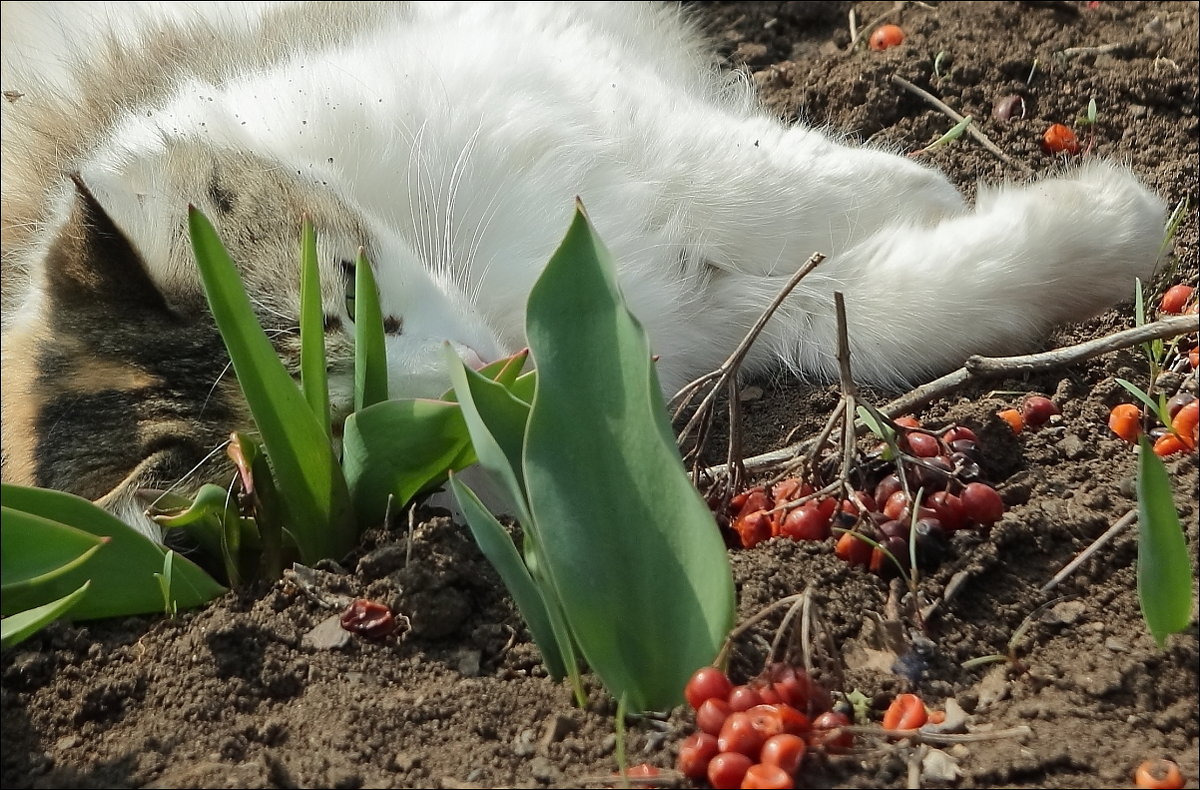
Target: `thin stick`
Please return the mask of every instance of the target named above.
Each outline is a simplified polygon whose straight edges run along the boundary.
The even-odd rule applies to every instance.
[[[1200,330],[1200,318],[1184,315],[1170,317],[1071,346],[1035,354],[1005,357],[970,357],[965,366],[972,375],[1021,374],[1051,369],[1079,362],[1102,354],[1159,339],[1164,339]]]
[[[777,655],[779,647],[790,628],[793,619],[803,606],[806,610],[808,602],[811,598],[811,585],[801,595],[789,608],[775,633],[768,652],[768,661],[777,661],[786,660],[786,654],[782,656]],[[805,633],[804,638],[807,639],[808,633],[807,624],[802,619],[802,629]]]
[[[953,119],[956,123],[965,120],[963,116],[936,97],[896,74],[890,78],[894,84],[908,91],[921,98],[944,114]],[[997,146],[982,132],[978,130],[974,124],[969,124],[965,130],[988,150],[1003,162],[1025,173],[1032,173],[1032,168],[1011,158]]]
[[[777,609],[785,605],[790,606],[803,598],[803,593],[787,596],[777,600],[768,605],[751,617],[731,630],[713,662],[713,666],[721,666],[725,661],[734,641],[749,629],[768,616]]]
[[[1040,588],[1043,593],[1051,590],[1075,571],[1079,566],[1090,558],[1111,540],[1137,520],[1137,508],[1128,511],[1105,532],[1082,551]]]
[[[790,278],[729,357],[715,370],[688,384],[672,398],[671,402],[681,401],[675,412],[676,418],[703,385],[714,382],[712,387],[702,400],[695,413],[680,433],[677,441],[680,445],[708,419],[716,394],[734,379],[742,361],[769,320],[800,281],[826,258],[819,252],[814,254]]]
[[[878,410],[889,417],[913,411],[960,387],[973,377],[983,378],[1026,373],[1064,367],[1102,355],[1158,339],[1165,339],[1197,331],[1199,322],[1194,316],[1173,316],[1158,321],[1118,332],[1097,339],[1036,354],[1008,357],[990,357],[974,356],[968,359],[965,366],[914,389],[883,406]],[[783,463],[807,452],[812,440],[803,440],[778,450],[745,459],[743,463],[746,471],[755,471]],[[724,470],[721,465],[704,470],[705,474],[721,474]],[[860,434],[867,429],[860,424],[857,430]]]
[[[1061,50],[1058,54],[1066,58],[1087,54],[1103,54],[1117,50],[1124,45],[1120,43],[1110,43],[1104,45],[1081,47],[1072,47]]]
[[[836,729],[857,734],[884,736],[890,738],[905,738],[916,744],[924,743],[938,745],[987,741],[1015,737],[1022,737],[1032,734],[1032,729],[1026,725],[1000,730],[959,734],[929,732],[921,729],[897,730],[889,730],[878,727],[866,726],[846,725]]]

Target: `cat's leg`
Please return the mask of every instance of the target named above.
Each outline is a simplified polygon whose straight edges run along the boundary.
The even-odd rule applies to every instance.
[[[902,221],[882,226],[869,237],[833,255],[798,287],[768,331],[749,364],[762,368],[781,358],[805,375],[836,376],[836,327],[832,291],[845,293],[854,371],[861,380],[890,384],[908,383],[949,370],[974,353],[1013,353],[1026,349],[1056,323],[1082,319],[1133,295],[1135,278],[1151,278],[1163,238],[1165,205],[1127,170],[1105,162],[1092,162],[1062,176],[1023,186],[981,191],[976,210],[926,225]],[[744,278],[728,278],[715,284],[732,292],[745,287]]]

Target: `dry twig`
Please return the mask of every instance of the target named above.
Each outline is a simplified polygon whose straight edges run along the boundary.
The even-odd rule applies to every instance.
[[[893,75],[891,79],[894,84],[912,93],[925,101],[958,123],[966,118],[930,93],[897,75]],[[1032,169],[1028,166],[1011,158],[973,124],[966,125],[965,131],[977,140],[990,152],[1006,164],[1025,173],[1031,173]]]
[[[1142,326],[1120,331],[1097,339],[1036,354],[1007,357],[969,357],[965,366],[908,392],[883,406],[879,411],[889,417],[911,412],[960,387],[972,378],[1017,375],[1069,366],[1103,354],[1127,348],[1158,339],[1165,339],[1197,331],[1199,322],[1195,316],[1172,316]],[[804,440],[778,450],[744,459],[742,463],[746,470],[758,471],[786,463],[807,452],[813,445],[813,440]],[[702,475],[717,475],[725,473],[722,465],[703,470]],[[860,434],[867,429],[860,422],[855,430]]]
[[[1069,576],[1084,562],[1095,554],[1106,544],[1136,521],[1137,517],[1137,509],[1131,509],[1086,548],[1082,551],[1040,588],[1043,593],[1051,590]]]
[[[670,399],[677,404],[672,418],[677,420],[702,389],[708,386],[708,391],[677,438],[677,443],[682,447],[689,438],[694,436],[694,445],[685,456],[685,460],[697,461],[703,449],[711,423],[716,396],[723,388],[728,392],[730,404],[730,445],[724,470],[740,470],[740,449],[737,436],[738,401],[736,390],[737,373],[744,358],[774,313],[800,281],[826,258],[822,253],[815,253],[789,279],[730,356],[715,370],[689,383]],[[693,468],[693,481],[699,482],[698,469]]]

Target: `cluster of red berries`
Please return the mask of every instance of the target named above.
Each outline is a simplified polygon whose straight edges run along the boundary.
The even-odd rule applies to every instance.
[[[912,417],[896,419],[898,447],[906,456],[904,481],[897,472],[885,475],[871,488],[854,491],[850,498],[815,498],[812,486],[796,478],[788,478],[769,487],[755,487],[732,497],[730,526],[746,549],[774,536],[819,542],[838,535],[834,553],[848,563],[866,565],[873,571],[885,576],[897,568],[893,559],[907,565],[910,540],[915,542],[918,565],[933,568],[943,560],[950,536],[956,531],[995,524],[1004,514],[1004,505],[994,487],[979,481],[977,434],[967,427],[954,427],[939,434],[926,430]],[[913,519],[912,498],[920,491],[924,492]]]
[[[695,712],[697,731],[686,738],[679,749],[678,768],[684,775],[697,780],[707,779],[713,788],[795,788],[795,778],[809,749],[841,754],[853,747],[854,735],[846,729],[851,723],[847,716],[831,709],[831,695],[803,671],[788,664],[774,663],[747,684],[736,685],[717,667],[705,667],[696,671],[685,687],[685,698]]]

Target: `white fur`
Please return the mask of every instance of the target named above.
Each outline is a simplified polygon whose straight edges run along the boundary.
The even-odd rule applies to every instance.
[[[168,101],[129,115],[80,167],[153,268],[165,266],[164,237],[193,196],[173,193],[153,166],[169,139],[184,137],[251,151],[335,194],[360,213],[372,235],[385,311],[404,317],[404,334],[388,339],[394,395],[431,394],[444,388],[439,348],[446,339],[489,359],[524,346],[524,305],[529,288],[566,230],[577,194],[619,263],[622,290],[651,337],[668,393],[723,360],[790,274],[816,250],[829,257],[784,306],[747,362],[751,374],[784,364],[805,377],[835,374],[834,290],[846,292],[855,375],[864,380],[896,386],[957,366],[970,353],[1020,349],[1058,322],[1082,318],[1132,294],[1134,277],[1150,277],[1163,232],[1164,205],[1124,168],[1098,160],[1038,183],[981,190],[977,207],[969,208],[944,176],[905,157],[840,142],[817,130],[783,124],[759,108],[744,77],[716,72],[701,42],[674,7],[640,3],[417,3],[403,9],[369,8],[379,18],[349,46],[298,50],[289,62],[216,85],[184,79]],[[83,23],[46,2],[4,11],[5,54],[24,30],[69,31],[35,50],[44,61],[59,47],[84,54],[97,20],[118,26],[120,40],[136,43],[146,19],[200,13],[220,24],[251,24],[268,4],[107,4]]]

